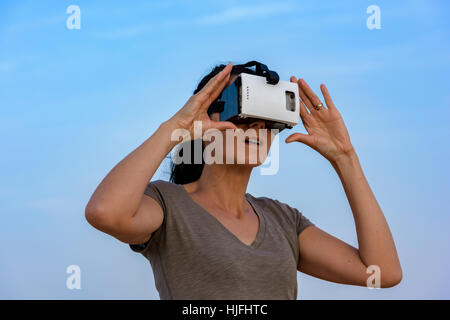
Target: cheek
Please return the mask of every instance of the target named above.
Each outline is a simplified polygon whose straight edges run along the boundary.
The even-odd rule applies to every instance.
[[[238,137],[231,136],[227,139],[225,133],[222,137],[222,144],[217,146],[215,150],[215,157],[222,159],[223,163],[230,164],[241,164],[246,163],[245,158],[246,160],[246,154],[248,155],[248,149],[246,153],[245,148],[249,148],[243,143],[238,143]]]
[[[228,142],[225,132],[223,132],[222,137],[222,144],[215,144],[214,153],[214,157],[217,159],[222,159],[223,163],[230,164],[260,164],[264,162],[270,149],[274,135],[268,130],[264,140],[266,141],[265,145],[257,148],[248,145],[244,143],[238,143],[238,136],[230,136]],[[206,146],[212,142],[205,142]]]
[[[221,145],[220,143],[215,144],[214,152],[214,156],[218,159],[222,159],[223,163],[227,163],[229,164],[236,163],[237,147],[237,142],[235,137],[234,144],[232,140],[228,142],[225,133],[222,136],[222,141]]]
[[[267,134],[267,140],[266,138],[267,144],[267,149],[269,150],[271,146],[273,140],[274,134],[273,136],[269,130]]]
[[[238,143],[238,138],[236,137],[231,137],[228,142],[227,142],[224,137],[224,146],[226,163],[233,164],[241,163],[245,163],[245,150],[241,150],[246,147],[242,143]]]

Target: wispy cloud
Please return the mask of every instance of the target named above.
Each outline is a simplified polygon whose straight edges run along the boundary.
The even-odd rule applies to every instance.
[[[48,16],[40,17],[32,19],[16,21],[12,24],[6,26],[4,30],[5,34],[14,34],[23,32],[27,32],[31,30],[38,30],[46,28],[52,28],[58,25],[64,25],[65,18],[66,18],[65,14],[56,14],[52,16]]]
[[[278,3],[276,4],[262,4],[255,6],[235,6],[227,8],[225,10],[203,16],[191,18],[192,19],[168,19],[155,23],[144,22],[140,24],[136,24],[131,26],[127,26],[119,27],[113,30],[97,33],[96,34],[108,39],[126,38],[149,34],[155,32],[162,30],[185,28],[194,26],[215,25],[225,24],[246,19],[262,19],[282,13],[291,12],[296,8],[289,3]]]
[[[118,28],[109,31],[97,33],[94,34],[97,34],[104,38],[110,39],[114,39],[127,38],[141,35],[150,33],[152,31],[152,27],[149,25],[136,25],[132,26],[126,26]]]
[[[223,24],[239,20],[250,18],[262,18],[285,12],[290,12],[293,8],[290,4],[282,3],[278,3],[276,4],[264,4],[257,6],[244,6],[228,8],[221,12],[205,16],[197,20],[197,23],[202,24]]]

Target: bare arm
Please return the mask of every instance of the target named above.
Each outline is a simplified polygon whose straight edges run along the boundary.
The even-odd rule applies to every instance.
[[[355,223],[359,250],[317,228],[309,228],[299,235],[300,257],[299,271],[333,282],[365,286],[368,278],[367,267],[374,264],[380,268],[381,287],[390,287],[399,283],[402,277],[402,273],[393,238],[386,220],[380,207],[363,173],[356,154],[354,153],[347,158],[337,163],[333,164],[339,176],[351,207]]]
[[[303,123],[308,131],[308,135],[296,133],[287,138],[287,142],[298,141],[306,144],[320,153],[329,160],[336,171],[341,181],[352,211],[355,223],[358,243],[357,249],[315,227],[308,228],[300,234],[299,239],[300,257],[299,270],[322,279],[341,283],[365,286],[368,276],[367,267],[371,265],[379,266],[381,273],[381,287],[390,287],[400,283],[402,276],[402,272],[394,241],[387,222],[381,209],[365,177],[356,153],[351,143],[344,123],[325,86],[321,87],[328,108],[314,109],[321,102],[303,80],[298,80],[300,93],[303,103],[301,106],[301,115]],[[291,81],[298,81],[292,76]]]
[[[170,141],[172,126],[170,122],[164,122],[155,133],[114,167],[102,181],[93,194],[85,210],[86,219],[95,227],[125,242],[132,243],[141,243],[147,240],[152,232],[161,225],[163,218],[162,209],[155,200],[143,195],[148,183],[164,158],[170,151],[176,142]]]
[[[85,209],[85,215],[88,222],[96,228],[113,236],[126,243],[142,243],[148,240],[153,232],[160,226],[163,220],[163,211],[159,204],[152,198],[144,195],[144,191],[163,159],[179,141],[171,141],[172,132],[176,129],[181,129],[186,131],[188,135],[192,135],[194,121],[201,121],[203,129],[215,128],[219,129],[236,128],[230,122],[210,120],[206,112],[211,102],[215,100],[228,82],[231,69],[231,63],[224,70],[209,81],[201,91],[191,97],[183,107],[169,120],[160,125],[154,134],[116,165],[101,182],[91,197]]]

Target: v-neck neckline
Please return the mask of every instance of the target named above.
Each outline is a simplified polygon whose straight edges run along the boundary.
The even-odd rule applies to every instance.
[[[186,190],[183,185],[178,185],[181,189],[182,193],[187,197],[194,206],[198,208],[201,213],[207,216],[226,233],[229,235],[242,246],[249,249],[256,249],[262,242],[264,238],[265,230],[265,219],[262,210],[258,211],[259,209],[252,199],[250,194],[246,193],[245,196],[250,205],[257,216],[259,221],[258,226],[258,230],[255,238],[252,243],[248,245],[238,238],[235,234],[225,227],[222,222],[208,211],[201,205],[194,200]]]

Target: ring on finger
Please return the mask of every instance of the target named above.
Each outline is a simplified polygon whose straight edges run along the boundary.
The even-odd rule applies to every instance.
[[[318,111],[322,109],[323,108],[323,104],[321,102],[317,105],[313,106],[316,111]]]

